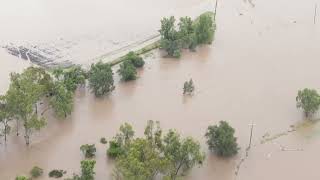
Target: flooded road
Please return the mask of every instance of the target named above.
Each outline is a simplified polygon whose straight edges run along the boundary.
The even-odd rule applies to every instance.
[[[96,180],[111,179],[113,161],[106,158],[106,146],[99,143],[101,136],[109,139],[116,134],[120,125],[125,122],[132,123],[138,136],[142,134],[146,123],[149,119],[160,121],[163,129],[175,128],[184,135],[193,136],[201,142],[203,150],[207,151],[204,135],[207,126],[225,119],[235,128],[241,150],[238,156],[226,160],[207,153],[206,163],[200,168],[194,168],[185,179],[253,180],[288,179],[292,180],[311,179],[319,179],[317,154],[320,148],[320,126],[317,122],[301,126],[297,131],[283,134],[289,130],[291,125],[301,124],[303,120],[302,114],[295,106],[295,97],[298,90],[305,87],[320,90],[320,60],[320,16],[316,24],[313,24],[314,5],[320,1],[259,0],[241,1],[226,0],[219,2],[217,21],[218,27],[213,45],[200,47],[195,53],[185,51],[180,60],[163,58],[161,52],[155,51],[146,58],[146,66],[139,73],[140,78],[133,82],[121,83],[116,75],[116,90],[108,97],[98,100],[86,89],[79,89],[76,94],[74,111],[68,119],[56,121],[48,112],[49,121],[48,126],[32,137],[31,148],[26,148],[22,137],[11,136],[7,147],[0,145],[0,179],[10,180],[19,174],[26,174],[35,165],[45,168],[45,175],[51,169],[66,169],[70,175],[74,172],[79,172],[79,164],[83,157],[79,149],[80,145],[88,143],[96,143],[97,149]],[[172,13],[193,15],[199,13],[196,9],[211,1],[142,1],[136,4],[123,1],[113,7],[130,7],[127,2],[135,8],[119,13],[120,18],[116,27],[131,27],[114,30],[117,35],[109,37],[127,40],[125,36],[131,33],[153,34],[159,25],[159,20],[162,16]],[[249,123],[254,123],[253,144],[248,157],[241,165],[238,176],[234,174],[240,159],[244,157],[250,134]],[[192,98],[183,98],[182,93],[183,81],[193,78],[197,90]],[[261,145],[262,136],[282,135]],[[116,21],[108,15],[105,22],[113,26]],[[91,51],[91,47],[77,49],[85,53]],[[84,57],[79,63],[87,64]],[[135,20],[140,21],[139,26],[137,22],[129,24]],[[204,9],[209,8],[213,8],[205,5]],[[141,14],[145,9],[147,14]],[[144,9],[136,13],[139,8]]]

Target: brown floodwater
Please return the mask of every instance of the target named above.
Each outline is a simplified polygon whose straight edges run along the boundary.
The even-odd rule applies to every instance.
[[[320,89],[320,60],[320,16],[315,24],[313,23],[314,5],[320,1],[276,0],[225,0],[219,2],[217,21],[218,27],[213,45],[199,47],[196,52],[184,51],[180,60],[164,58],[162,52],[156,51],[146,57],[146,65],[139,73],[139,79],[126,83],[120,82],[116,75],[116,89],[111,95],[102,99],[96,99],[87,88],[79,89],[76,94],[74,110],[71,116],[64,120],[57,120],[48,112],[48,126],[40,131],[35,133],[30,147],[25,147],[23,137],[10,136],[8,146],[0,145],[0,179],[10,180],[19,174],[26,174],[35,165],[45,168],[45,175],[52,169],[66,169],[69,175],[73,172],[79,172],[79,163],[83,158],[79,148],[81,144],[96,143],[97,149],[96,180],[111,179],[113,161],[106,158],[106,146],[99,143],[100,137],[112,138],[122,123],[129,122],[134,126],[137,136],[142,135],[147,120],[155,120],[160,122],[163,129],[175,128],[185,136],[192,136],[201,142],[203,150],[207,152],[207,157],[203,167],[195,168],[187,175],[185,179],[252,180],[288,179],[292,180],[309,179],[320,179],[317,167],[319,160],[317,154],[320,148],[320,126],[318,122],[304,123],[302,113],[295,106],[295,97],[298,90],[305,87]],[[194,15],[200,13],[202,8],[214,9],[206,6],[211,1],[181,1],[143,1],[134,3],[123,1],[109,9],[117,11],[113,8],[124,9],[117,17],[106,17],[106,22],[110,27],[114,24],[125,27],[110,36],[125,38],[126,34],[147,32],[153,34],[158,26],[158,21],[161,16],[173,13]],[[221,159],[209,153],[205,144],[204,134],[208,125],[215,124],[221,120],[226,120],[235,128],[241,150],[238,156],[228,159]],[[192,77],[196,87],[195,95],[191,97],[182,97],[182,84]],[[237,177],[235,172],[240,161],[245,155],[245,150],[248,145],[250,132],[249,123],[254,123],[252,146],[247,157],[241,165]],[[263,136],[278,137],[263,144],[261,142]],[[299,126],[295,132],[289,132],[291,124]],[[49,13],[45,10],[37,13]],[[56,3],[52,8],[59,8]],[[84,65],[91,61],[83,61]],[[92,12],[99,14],[100,10]],[[87,51],[83,47],[80,51]],[[7,68],[1,66],[1,70]],[[49,179],[45,176],[41,179]],[[101,10],[105,8],[96,7]],[[49,12],[55,14],[53,10]]]

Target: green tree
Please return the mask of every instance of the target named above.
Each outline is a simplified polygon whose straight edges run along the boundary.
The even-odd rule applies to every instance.
[[[120,69],[119,67],[118,73],[121,77],[122,80],[125,81],[135,80],[137,77],[137,71],[135,67],[132,63],[128,61],[124,61],[121,65],[120,63]]]
[[[115,140],[111,140],[113,141],[109,141],[109,148],[107,150],[107,155],[112,158],[116,158],[120,156],[120,155],[124,153],[124,150],[120,143],[119,143]]]
[[[35,166],[31,169],[30,173],[33,178],[35,178],[40,177],[43,173],[43,169],[37,166]]]
[[[212,43],[214,35],[215,29],[215,23],[213,22],[213,18],[211,13],[204,13],[198,17],[194,23],[195,29],[195,33],[198,45],[199,44],[205,44]]]
[[[195,88],[194,84],[192,79],[190,79],[190,80],[185,82],[183,88],[183,94],[189,94],[190,95],[194,92]]]
[[[188,48],[192,49],[196,46],[195,42],[196,43],[195,39],[194,28],[193,22],[190,17],[182,17],[180,18],[179,27],[179,37],[181,40],[181,44],[183,48]]]
[[[86,158],[91,158],[95,156],[96,150],[95,144],[90,144],[92,145],[86,144],[85,145],[81,145],[80,150],[82,151]]]
[[[66,171],[62,170],[55,169],[51,171],[50,171],[48,175],[49,175],[49,177],[57,178],[61,178],[65,173],[66,175]]]
[[[68,90],[63,83],[59,82],[55,82],[54,85],[52,92],[52,96],[50,98],[50,105],[53,109],[56,115],[60,118],[64,117],[65,118],[69,115],[71,114],[73,107],[73,92]]]
[[[53,71],[53,73],[56,79],[63,82],[66,87],[68,90],[69,91],[74,92],[77,88],[80,85],[84,85],[87,77],[87,73],[86,72],[82,67],[77,65],[67,69],[58,68]]]
[[[94,176],[95,174],[94,169],[96,162],[95,160],[85,160],[81,161],[81,179],[79,180],[94,180]]]
[[[183,139],[182,140],[180,136],[176,131],[170,130],[166,135],[163,140],[164,144],[164,154],[167,159],[168,159],[169,163],[169,165],[167,169],[167,174],[165,178],[167,179],[174,180],[178,178],[179,176],[183,176],[187,171],[191,169],[195,166],[197,165],[201,165],[203,163],[205,156],[203,152],[201,152],[199,142],[196,141],[189,137]]]
[[[179,58],[181,54],[181,49],[180,51],[181,45],[181,41],[179,38],[179,34],[177,30],[176,32],[175,25],[175,19],[172,15],[170,18],[163,18],[161,21],[161,29],[159,30],[161,39],[160,40],[160,47],[165,50],[168,54],[170,56],[174,57]]]
[[[10,127],[9,123],[12,119],[12,115],[9,110],[6,101],[6,97],[4,96],[0,96],[0,122],[2,125],[1,133],[0,135],[4,136],[5,144],[7,141],[7,136],[11,131],[11,125]]]
[[[134,52],[132,51],[128,53],[125,57],[125,61],[129,61],[130,62],[137,68],[143,67],[145,63],[143,59]]]
[[[320,97],[316,90],[312,89],[304,88],[306,89],[300,90],[299,89],[298,94],[296,98],[297,106],[297,108],[302,108],[306,116],[307,117],[308,117],[313,114],[319,109],[320,103]]]
[[[37,113],[37,104],[40,99],[43,98],[48,91],[50,82],[49,77],[40,69],[34,68],[32,67],[27,69],[21,74],[11,74],[11,83],[6,95],[7,106],[10,111],[14,114],[15,118],[23,123],[24,131],[25,131],[24,136],[27,146],[30,142],[30,136],[33,130],[38,130],[46,125],[44,117],[39,117]]]
[[[216,153],[218,156],[222,156],[226,157],[234,155],[238,153],[239,148],[237,142],[237,138],[234,137],[235,130],[225,121],[221,121],[220,120],[219,125],[209,126],[205,135],[207,139],[207,143],[209,147],[209,150]]]
[[[116,170],[118,175],[124,179],[144,180],[148,179],[152,179],[160,172],[161,172],[165,165],[166,161],[161,157],[160,152],[155,149],[146,139],[138,138],[134,139],[128,148],[126,153],[117,158],[116,165]]]
[[[107,155],[110,157],[114,158],[118,157],[124,153],[126,148],[129,146],[132,140],[134,135],[134,131],[131,125],[127,123],[124,123],[124,124],[120,126],[120,132],[116,134],[112,141],[109,142],[109,147],[107,151]]]
[[[113,91],[115,87],[114,86],[113,73],[110,65],[106,63],[99,62],[91,65],[91,68],[89,72],[89,85],[91,89],[97,97],[102,96]]]

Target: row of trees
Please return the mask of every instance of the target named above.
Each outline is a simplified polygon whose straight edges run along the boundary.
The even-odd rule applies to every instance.
[[[115,179],[153,179],[158,176],[164,177],[161,179],[174,180],[184,175],[189,170],[198,165],[201,165],[205,158],[204,152],[202,152],[199,142],[190,137],[183,138],[177,131],[171,129],[165,135],[160,127],[159,122],[149,121],[148,122],[144,132],[144,137],[136,138],[132,126],[126,123],[121,126],[118,134],[109,143],[109,147],[107,151],[107,155],[112,158],[115,158],[116,164],[114,173]],[[234,129],[228,125],[226,121],[221,121],[219,125],[209,126],[205,136],[210,150],[220,156],[231,156],[236,154],[239,150],[234,133]]]
[[[2,125],[2,129],[1,133],[4,137],[5,141],[7,141],[7,136],[11,130],[12,120],[16,121],[17,131],[18,136],[21,123],[24,131],[24,136],[27,146],[30,142],[30,136],[33,131],[41,128],[47,124],[42,114],[49,109],[53,109],[56,115],[62,119],[71,113],[73,104],[73,93],[78,85],[84,83],[85,78],[81,76],[85,74],[80,67],[74,67],[67,71],[56,70],[52,75],[43,69],[36,67],[30,67],[21,73],[11,73],[10,78],[11,82],[8,90],[5,95],[0,96],[0,121]],[[39,105],[47,104],[48,107],[44,108],[43,112],[39,112]]]
[[[160,47],[167,51],[168,55],[174,57],[179,58],[181,54],[181,49],[189,49],[194,50],[198,44],[208,44],[212,43],[214,37],[214,33],[216,28],[215,23],[213,20],[212,13],[207,12],[201,15],[194,21],[189,17],[184,17],[180,18],[180,21],[177,28],[175,22],[175,17],[172,16],[168,18],[163,18],[161,21],[161,29],[159,30],[161,37],[160,43]]]
[[[114,85],[113,72],[110,64],[99,62],[95,64],[92,64],[90,70],[86,71],[79,66],[75,66],[67,69],[56,68],[52,72],[48,72],[42,68],[38,67],[29,67],[21,73],[11,73],[10,78],[11,82],[8,90],[5,95],[0,96],[0,120],[1,128],[0,135],[4,136],[5,142],[7,141],[7,135],[12,131],[12,122],[15,121],[17,129],[17,135],[19,135],[20,124],[24,131],[24,137],[27,145],[30,145],[30,136],[34,130],[38,130],[45,126],[46,122],[43,114],[48,110],[52,108],[58,118],[65,118],[72,112],[73,104],[73,98],[75,90],[80,86],[85,86],[86,80],[87,78],[89,81],[89,86],[93,93],[98,97],[105,95],[113,91],[115,87]],[[141,68],[144,64],[144,60],[133,52],[131,52],[125,56],[125,61],[120,66],[119,73],[124,81],[136,79],[136,68]],[[39,106],[42,106],[42,112],[39,112]],[[47,105],[47,107],[43,107],[43,105]]]

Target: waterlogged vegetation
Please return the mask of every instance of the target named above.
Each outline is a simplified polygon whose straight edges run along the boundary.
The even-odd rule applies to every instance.
[[[6,143],[8,136],[14,128],[18,137],[22,131],[26,145],[30,145],[32,133],[46,126],[46,119],[45,112],[51,108],[57,118],[63,119],[72,113],[74,92],[80,87],[85,87],[87,81],[92,93],[97,97],[102,97],[112,93],[115,89],[112,66],[120,62],[118,72],[122,81],[130,81],[138,79],[138,69],[143,67],[145,63],[140,53],[130,52],[117,61],[108,64],[101,61],[91,65],[88,71],[79,66],[74,66],[67,69],[57,68],[50,72],[40,67],[30,67],[21,73],[12,73],[10,77],[11,83],[6,95],[0,96],[0,113],[1,135]],[[176,129],[162,130],[158,121],[148,121],[143,136],[136,136],[133,127],[127,123],[121,125],[119,131],[109,142],[104,137],[100,139],[100,144],[108,144],[105,150],[107,158],[112,158],[115,166],[113,177],[120,180],[136,180],[155,179],[172,180],[181,179],[191,170],[202,165],[205,159],[205,155],[198,141],[192,137],[184,137]],[[182,49],[195,50],[198,45],[212,43],[216,26],[211,13],[206,13],[193,20],[189,17],[181,17],[177,25],[174,16],[161,19],[160,41],[153,44],[149,49],[160,47],[166,51],[169,56],[180,58]],[[210,125],[205,133],[206,142],[209,150],[215,155],[223,157],[230,157],[236,155],[240,149],[235,136],[235,129],[225,121],[220,121],[218,125]],[[94,180],[96,160],[94,160],[97,149],[95,144],[85,144],[80,147],[85,159],[80,162],[81,173],[72,175],[68,180]],[[296,100],[296,106],[304,111],[306,117],[310,117],[318,111],[320,104],[320,96],[315,89],[305,89],[299,91]],[[194,83],[192,79],[183,83],[183,94],[192,95],[196,89]],[[32,179],[42,176],[44,171],[41,167],[34,166],[30,172]],[[65,170],[56,169],[49,172],[49,177],[60,178],[66,174]],[[29,180],[28,176],[17,176],[15,180]]]
[[[302,108],[307,118],[311,116],[319,109],[320,103],[320,96],[316,90],[312,89],[304,88],[306,89],[300,90],[299,89],[298,94],[296,98],[297,104],[297,108]]]
[[[161,29],[159,30],[161,37],[160,44],[160,48],[164,49],[168,54],[168,56],[179,58],[181,55],[181,49],[187,49],[194,50],[198,45],[205,44],[211,44],[213,40],[216,27],[215,23],[213,20],[213,13],[205,13],[201,15],[195,20],[193,22],[190,17],[181,17],[177,28],[176,25],[176,19],[172,16],[168,18],[163,18],[161,21]]]
[[[202,164],[204,160],[205,156],[201,150],[199,142],[190,137],[183,138],[176,130],[169,130],[165,135],[160,127],[159,122],[149,121],[148,122],[144,132],[144,137],[139,137],[135,138],[133,129],[130,124],[125,124],[120,127],[120,132],[114,137],[114,141],[110,143],[108,152],[114,152],[107,154],[116,160],[116,165],[114,175],[116,179],[153,179],[160,175],[164,179],[173,180],[183,176],[187,172],[194,167]]]

